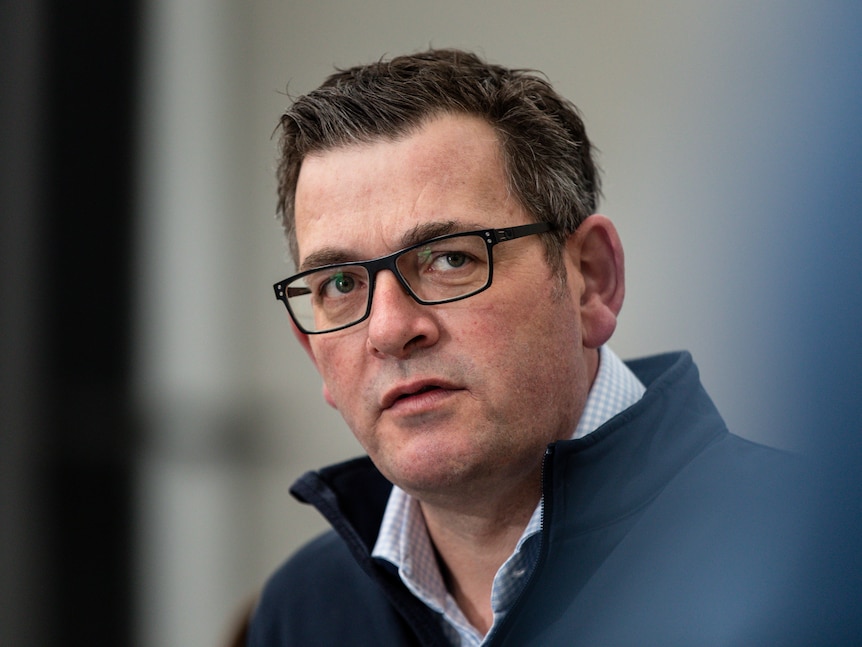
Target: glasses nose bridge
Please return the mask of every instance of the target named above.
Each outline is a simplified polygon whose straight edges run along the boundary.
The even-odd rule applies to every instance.
[[[379,273],[384,270],[390,271],[395,277],[402,290],[415,301],[419,302],[411,287],[397,265],[398,259],[404,254],[406,250],[401,250],[392,254],[364,263],[369,276],[369,285],[368,308],[371,308],[376,287],[377,279]]]

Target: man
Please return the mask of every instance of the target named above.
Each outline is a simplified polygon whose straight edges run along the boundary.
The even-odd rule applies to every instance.
[[[785,503],[798,476],[789,456],[730,435],[702,387],[690,356],[680,352],[624,364],[608,347],[624,299],[624,262],[621,241],[610,219],[596,213],[601,182],[578,110],[535,74],[491,65],[464,51],[437,50],[337,72],[315,91],[298,99],[281,119],[279,207],[297,273],[274,287],[289,311],[295,335],[322,375],[324,399],[339,411],[369,456],[308,474],[291,489],[296,498],[316,505],[335,528],[294,555],[270,580],[254,615],[250,645],[354,645],[759,644],[787,636],[792,624],[789,595],[804,537]]]

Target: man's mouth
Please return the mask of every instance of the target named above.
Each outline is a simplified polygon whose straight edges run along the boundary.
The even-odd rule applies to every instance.
[[[426,393],[433,390],[438,390],[442,388],[435,385],[429,385],[421,388],[414,392],[410,393],[405,393],[399,396],[395,401]]]
[[[388,409],[399,403],[434,392],[453,391],[459,388],[452,385],[429,381],[407,385],[403,385],[392,390],[385,395],[381,403],[381,409]]]

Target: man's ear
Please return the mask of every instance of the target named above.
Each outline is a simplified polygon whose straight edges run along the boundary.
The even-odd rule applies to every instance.
[[[306,352],[314,365],[319,370],[315,356],[311,347],[309,336],[298,329],[291,318],[290,323],[294,335],[300,344]],[[324,381],[322,388],[322,393],[325,400],[331,407],[337,409],[335,402],[327,386]]]
[[[566,246],[569,258],[582,279],[580,298],[580,307],[583,345],[588,348],[597,348],[609,340],[615,329],[618,315],[622,307],[625,291],[623,250],[619,236],[612,222],[603,215],[595,214],[586,218],[568,240]]]

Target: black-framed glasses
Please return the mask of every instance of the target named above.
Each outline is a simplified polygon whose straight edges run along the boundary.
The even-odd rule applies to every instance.
[[[428,305],[447,303],[467,298],[486,290],[491,284],[493,276],[493,247],[500,243],[535,234],[552,231],[550,223],[542,222],[500,229],[488,229],[450,234],[430,239],[380,258],[364,261],[333,264],[302,272],[274,284],[275,297],[283,302],[297,327],[306,334],[320,334],[343,329],[364,321],[370,314],[376,276],[382,270],[392,271],[408,294],[419,304]]]

